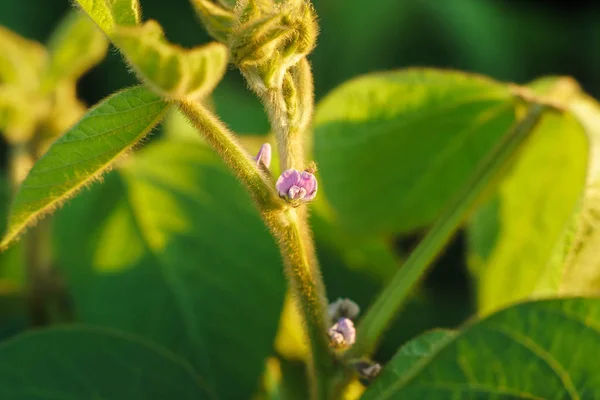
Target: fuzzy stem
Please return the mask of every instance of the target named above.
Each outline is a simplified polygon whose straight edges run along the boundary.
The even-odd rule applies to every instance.
[[[286,73],[282,86],[268,89],[266,95],[261,96],[269,117],[270,122],[276,136],[282,171],[292,168],[300,170],[304,168],[304,142],[306,130],[311,120],[314,108],[313,81],[310,65],[304,57]]]
[[[304,320],[310,346],[309,375],[311,382],[311,398],[324,400],[332,398],[329,392],[328,380],[333,374],[333,355],[329,347],[328,340],[326,333],[330,323],[326,310],[327,301],[325,295],[325,290],[317,260],[311,232],[306,222],[306,212],[302,209],[287,208],[272,218],[267,218],[267,224],[277,239],[284,260],[285,270],[296,305]]]
[[[281,171],[293,168],[302,170],[303,164],[304,157],[302,147],[298,145],[300,134],[299,129],[295,126],[290,126],[285,115],[285,102],[281,91],[277,90],[270,90],[265,101],[269,104],[269,120],[274,131],[277,142],[278,150],[280,157],[280,167]]]
[[[290,207],[277,196],[273,183],[269,177],[257,167],[255,163],[237,143],[232,133],[215,117],[197,103],[183,100],[178,103],[179,108],[189,119],[200,133],[219,154],[242,182],[255,200],[265,222],[278,242],[291,288],[300,311],[305,321],[311,348],[311,363],[310,374],[313,384],[314,399],[330,399],[326,378],[332,375],[333,367],[333,357],[328,345],[327,331],[329,323],[326,311],[327,303],[311,233],[306,221],[306,212],[304,208],[295,209]]]
[[[413,288],[452,237],[480,196],[503,168],[508,164],[539,121],[546,106],[537,104],[529,107],[528,111],[525,117],[514,125],[493,150],[482,160],[469,180],[461,189],[458,194],[436,221],[432,228],[409,257],[387,286],[378,297],[360,322],[357,328],[358,337],[355,344],[346,354],[348,359],[371,355],[381,337],[391,323]]]
[[[271,178],[257,167],[256,163],[251,157],[238,143],[233,133],[229,131],[225,125],[201,105],[196,102],[181,99],[177,104],[182,112],[191,122],[205,139],[222,158],[240,180],[247,188],[261,210],[265,210],[282,208],[282,203],[276,192]]]
[[[316,255],[311,232],[307,222],[307,214],[304,208],[288,209],[283,220],[288,222],[278,226],[273,226],[272,230],[279,239],[280,247],[285,261],[287,273],[295,299],[305,322],[311,348],[310,371],[312,399],[332,399],[330,380],[334,372],[334,357],[329,347],[326,332],[331,322],[326,312],[327,302],[326,293]],[[304,147],[305,133],[312,118],[314,106],[314,91],[312,74],[308,60],[304,57],[287,71],[280,87],[269,88],[265,94],[258,93],[262,99],[277,140],[281,170],[293,169],[304,170]]]

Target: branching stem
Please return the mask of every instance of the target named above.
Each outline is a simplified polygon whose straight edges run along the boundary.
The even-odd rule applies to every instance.
[[[319,267],[317,261],[312,235],[308,226],[305,208],[293,208],[278,197],[272,178],[259,168],[251,157],[237,142],[233,133],[228,130],[224,124],[197,103],[183,100],[178,102],[178,106],[200,133],[225,161],[238,178],[246,187],[255,201],[267,226],[277,240],[284,261],[286,274],[296,303],[305,322],[311,349],[311,363],[310,374],[313,383],[312,392],[315,399],[329,399],[327,380],[333,373],[333,356],[329,348],[326,334],[329,322],[326,312],[327,301]],[[301,149],[293,149],[289,154],[300,155]]]

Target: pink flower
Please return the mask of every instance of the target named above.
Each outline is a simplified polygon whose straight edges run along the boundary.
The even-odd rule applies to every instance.
[[[343,349],[347,348],[351,346],[355,343],[356,337],[356,331],[353,323],[351,319],[345,318],[340,318],[328,331],[328,335],[330,339],[330,344],[333,348],[338,349]]]
[[[288,169],[281,174],[276,183],[276,188],[279,196],[293,203],[300,202],[307,202],[315,198],[318,186],[316,178],[313,174],[305,171],[301,172],[294,169]]]
[[[261,162],[267,169],[270,167],[271,161],[272,152],[271,151],[271,147],[269,143],[264,143],[261,147],[257,155],[254,159],[256,160],[257,164],[257,166],[260,166]]]

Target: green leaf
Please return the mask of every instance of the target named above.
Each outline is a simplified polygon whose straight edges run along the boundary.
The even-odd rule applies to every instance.
[[[456,335],[455,331],[441,329],[437,329],[425,333],[410,341],[403,345],[390,362],[373,383],[369,386],[369,392],[380,393],[384,391],[413,370],[417,368],[420,362],[426,362],[433,352],[449,343]]]
[[[248,399],[256,388],[267,356],[271,354],[285,289],[280,258],[275,243],[264,226],[248,195],[214,152],[201,144],[187,140],[180,142],[155,142],[129,158],[119,170],[106,176],[105,182],[75,199],[57,215],[58,260],[69,281],[79,321],[107,326],[142,335],[184,357],[209,381],[221,399]]]
[[[23,292],[25,285],[25,255],[23,243],[20,243],[1,253],[0,254],[0,296],[13,295]],[[10,182],[7,176],[0,174],[0,215],[7,216],[8,214],[11,197],[12,196]],[[5,217],[0,220],[0,231],[4,231],[7,221]]]
[[[21,242],[0,254],[0,341],[25,329],[28,324],[26,309],[25,276],[25,258],[26,260],[25,246]],[[8,215],[8,211],[11,193],[11,189],[9,180],[4,174],[0,174],[0,215],[4,216]],[[0,230],[5,229],[6,218],[0,219]]]
[[[390,241],[378,236],[358,237],[348,234],[338,216],[329,203],[324,188],[319,188],[319,195],[311,206],[310,222],[316,239],[321,247],[326,247],[342,259],[347,268],[357,271],[363,271],[375,280],[381,283],[388,282],[401,265],[404,257],[395,249]]]
[[[24,334],[0,345],[0,363],[3,367],[0,376],[0,396],[6,400],[27,399],[101,399],[122,400],[147,399],[185,399],[194,400],[214,398],[201,382],[192,368],[167,350],[134,337],[119,332],[76,326],[64,326]]]
[[[39,113],[43,113],[45,106],[37,94],[39,89],[41,73],[45,67],[47,55],[45,50],[39,43],[28,40],[7,29],[0,26],[0,130],[10,143],[24,142],[33,136]]]
[[[72,11],[64,19],[53,34],[48,44],[49,58],[46,74],[46,90],[53,88],[61,81],[76,81],[88,70],[98,63],[105,57],[108,47],[108,42],[105,36],[88,17],[85,13],[78,11]]]
[[[515,155],[536,126],[547,107],[546,105],[534,104],[527,107],[526,113],[485,157],[476,167],[467,180],[459,190],[454,198],[449,202],[426,235],[412,252],[404,264],[393,277],[363,317],[357,329],[358,334],[356,342],[350,350],[351,353],[367,352],[373,348],[394,317],[398,310],[435,259],[449,242],[477,201],[485,195],[485,190],[498,180],[500,173],[510,165]]]
[[[235,1],[232,1],[224,7],[216,2],[209,0],[190,0],[197,14],[208,33],[217,40],[223,43],[227,43],[228,37],[236,23],[237,19],[233,11],[235,5]]]
[[[19,189],[14,200],[9,218],[8,227],[0,246],[4,248],[21,233],[24,229],[53,208],[101,175],[120,156],[128,151],[145,136],[162,118],[169,106],[156,95],[143,87],[138,86],[124,90],[107,98],[92,109],[67,133],[51,145],[42,158],[38,160]]]
[[[576,98],[569,102],[569,107],[585,129],[590,144],[589,157],[590,162],[584,196],[572,236],[570,251],[567,257],[560,289],[561,293],[599,296],[600,292],[600,261],[598,257],[598,248],[600,248],[600,147],[600,104],[592,98],[579,93]]]
[[[163,95],[173,98],[202,98],[211,92],[224,75],[227,65],[227,47],[221,44],[213,43],[191,49],[184,49],[168,42],[161,27],[156,21],[151,20],[140,26],[116,28],[112,38],[125,55],[134,69],[146,83]]]
[[[141,12],[138,0],[76,0],[77,4],[85,11],[100,28],[106,34],[111,37],[117,26],[134,26],[139,24],[141,20]]]
[[[600,375],[590,355],[600,353],[600,299],[579,299],[575,298],[524,303],[501,311],[483,320],[470,322],[460,333],[425,351],[421,359],[407,368],[405,352],[401,350],[384,369],[379,377],[363,395],[362,400],[411,399],[487,398],[504,399],[600,399]],[[394,382],[395,369],[400,369],[401,373]],[[427,338],[418,338],[416,343],[423,342]]]
[[[36,96],[33,96],[29,93],[23,92],[20,88],[15,85],[4,85],[0,84],[0,129],[9,143],[13,144],[18,143],[22,143],[30,138],[34,135],[40,109],[41,105]]]
[[[227,47],[221,44],[214,43],[190,49],[184,49],[167,41],[160,25],[155,21],[151,20],[141,25],[140,7],[136,0],[77,0],[79,4],[92,18],[123,53],[130,64],[143,81],[163,96],[178,99],[187,97],[194,99],[203,97],[210,93],[222,78],[226,70],[227,62]]]
[[[0,27],[0,85],[12,84],[26,92],[36,90],[39,83],[40,74],[44,67],[46,62],[46,51],[39,43],[26,39],[11,31],[1,26]]]
[[[568,252],[568,232],[583,194],[588,164],[588,142],[582,127],[572,115],[552,113],[545,116],[524,147],[518,158],[499,184],[495,195],[474,214],[468,225],[469,249],[469,262],[476,281],[479,313],[485,314],[511,303],[532,297],[549,296],[557,293],[562,279],[565,258]]]
[[[424,227],[431,223],[480,161],[509,128],[514,119],[514,108],[509,88],[496,82],[477,76],[447,71],[410,69],[401,71],[373,74],[352,80],[332,92],[318,105],[315,120],[314,154],[332,206],[338,213],[340,221],[350,233],[359,235],[401,233]]]

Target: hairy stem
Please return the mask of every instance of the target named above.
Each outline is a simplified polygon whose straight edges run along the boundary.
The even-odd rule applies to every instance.
[[[294,209],[289,208],[283,220],[287,222],[280,226],[274,226],[273,231],[279,240],[293,294],[305,322],[311,348],[311,361],[310,376],[312,384],[312,399],[332,399],[330,380],[334,371],[334,357],[329,347],[326,331],[331,323],[326,312],[327,302],[326,293],[316,256],[311,231],[307,222],[307,214],[304,208]],[[269,88],[264,96],[259,93],[267,111],[271,125],[277,140],[281,170],[294,169],[301,170],[305,168],[304,147],[305,133],[312,118],[314,106],[314,91],[312,74],[308,60],[303,58],[286,72],[281,87]]]
[[[326,333],[329,325],[329,321],[325,306],[327,302],[325,295],[325,290],[317,260],[311,232],[306,222],[306,213],[301,209],[289,208],[270,217],[266,218],[267,222],[278,242],[284,260],[285,270],[296,305],[304,320],[310,346],[310,357],[309,375],[312,383],[311,392],[313,399],[330,399],[329,387],[327,382],[334,372],[333,355],[330,350]]]
[[[537,104],[530,106],[524,118],[515,124],[511,130],[480,163],[467,183],[463,186],[454,199],[440,216],[425,237],[411,254],[405,263],[378,297],[359,323],[357,330],[358,335],[356,344],[347,352],[348,359],[371,355],[379,340],[391,323],[413,288],[452,237],[463,221],[466,216],[482,193],[512,158],[525,140],[533,130],[547,106]]]
[[[304,320],[311,347],[311,363],[310,374],[313,383],[312,392],[315,399],[329,399],[327,377],[332,375],[334,359],[328,344],[327,331],[329,324],[326,308],[327,304],[325,290],[317,261],[312,235],[308,226],[305,208],[294,209],[282,201],[275,192],[274,181],[258,168],[255,161],[240,147],[232,133],[215,117],[197,103],[186,101],[179,101],[179,108],[190,120],[200,133],[221,156],[246,187],[256,202],[265,222],[278,242],[285,266],[285,270],[294,298]],[[289,153],[298,156],[302,151],[298,141],[294,147],[300,147]]]
[[[312,73],[308,62],[304,57],[285,74],[282,87],[270,88],[265,95],[258,94],[262,97],[270,122],[276,136],[282,171],[292,168],[300,170],[304,169],[304,145],[305,133],[312,117],[314,106]]]
[[[238,143],[234,136],[220,120],[214,116],[199,103],[182,99],[178,104],[179,108],[197,129],[205,140],[211,145],[246,187],[261,210],[266,210],[282,208],[282,203],[277,194],[271,178],[257,167],[256,163],[251,157]]]

